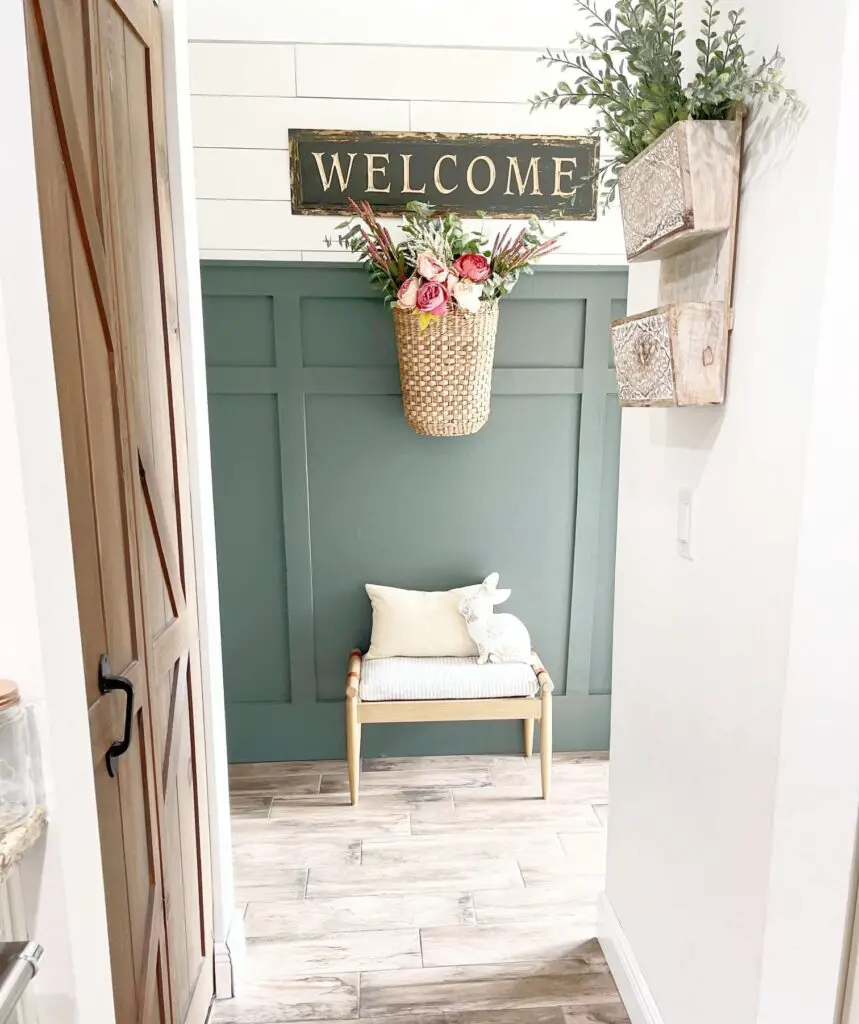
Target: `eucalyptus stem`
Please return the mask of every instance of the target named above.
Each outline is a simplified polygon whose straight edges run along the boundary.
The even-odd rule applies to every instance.
[[[683,0],[618,0],[603,13],[597,6],[598,0],[574,0],[578,9],[585,13],[599,38],[578,33],[574,41],[582,52],[571,57],[566,50],[548,50],[538,59],[575,77],[571,82],[562,78],[551,92],[542,91],[531,99],[531,108],[585,104],[597,110],[595,131],[605,136],[610,148],[598,173],[606,206],[616,195],[618,169],[643,151],[673,124],[686,119],[725,119],[738,104],[751,108],[764,101],[776,102],[795,112],[802,108],[796,93],[782,82],[783,57],[780,50],[754,64],[751,51],[745,51],[742,9],[728,11],[726,29],[719,31],[720,14],[714,0],[706,0],[699,35],[695,41],[697,70],[690,76],[683,67],[680,45],[685,37],[683,22]]]

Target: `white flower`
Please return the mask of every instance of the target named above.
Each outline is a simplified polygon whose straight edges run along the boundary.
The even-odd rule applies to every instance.
[[[476,313],[479,309],[483,288],[482,284],[475,283],[462,279],[455,284],[452,289],[452,294],[454,299],[458,305],[469,312]]]

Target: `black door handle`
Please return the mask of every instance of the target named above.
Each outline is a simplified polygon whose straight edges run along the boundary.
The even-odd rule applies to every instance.
[[[134,702],[133,684],[125,677],[112,674],[107,656],[103,654],[100,659],[98,682],[100,693],[105,694],[116,691],[123,691],[126,696],[126,702],[124,732],[123,738],[112,743],[107,752],[106,759],[108,773],[111,778],[115,777],[115,760],[128,751],[131,743]]]

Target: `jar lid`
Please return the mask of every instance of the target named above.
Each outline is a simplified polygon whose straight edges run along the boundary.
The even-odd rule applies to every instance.
[[[20,694],[17,686],[14,682],[7,680],[0,680],[0,710],[16,705],[20,702]]]

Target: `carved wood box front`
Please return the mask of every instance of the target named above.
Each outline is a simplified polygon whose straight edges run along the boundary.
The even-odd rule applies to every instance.
[[[732,221],[734,173],[741,127],[739,121],[683,121],[672,126],[643,152],[619,171],[620,201],[628,261],[658,260],[689,249],[706,239],[727,231]]]
[[[727,354],[727,336],[723,303],[692,302],[661,307],[615,321],[612,326],[612,338],[620,404],[624,406],[667,406],[717,404],[724,400]]]

